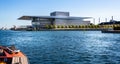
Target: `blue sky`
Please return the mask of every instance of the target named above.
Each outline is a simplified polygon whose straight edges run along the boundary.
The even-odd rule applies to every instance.
[[[71,16],[89,17],[94,17],[96,20],[96,24],[98,21],[99,16],[101,19],[101,21],[104,21],[105,18],[109,18],[107,19],[110,20],[111,16],[114,16],[115,21],[116,20],[120,20],[120,0],[0,0],[0,27],[12,27],[14,25],[20,26],[21,25],[28,25],[32,22],[29,21],[19,20],[16,19],[24,15],[32,15],[43,16],[41,15],[46,16],[48,16],[50,12],[57,11],[69,11]]]

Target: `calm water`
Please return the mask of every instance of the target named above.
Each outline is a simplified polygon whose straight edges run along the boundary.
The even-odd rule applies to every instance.
[[[99,31],[63,31],[35,31],[31,32],[23,31],[24,32],[18,31],[0,31],[0,45],[12,45],[12,44],[16,45],[16,47],[22,51],[28,56],[30,63],[31,64],[120,64],[120,34],[104,34]]]

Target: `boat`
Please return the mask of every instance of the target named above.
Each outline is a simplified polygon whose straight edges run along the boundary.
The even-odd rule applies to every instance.
[[[106,30],[102,30],[102,33],[120,33],[120,27],[113,27],[113,28]]]
[[[0,46],[0,64],[29,64],[28,61],[27,56],[20,51],[21,50],[16,49],[14,45],[10,46],[6,47],[8,46]]]
[[[103,33],[120,33],[120,30],[105,30],[103,31],[101,32]]]

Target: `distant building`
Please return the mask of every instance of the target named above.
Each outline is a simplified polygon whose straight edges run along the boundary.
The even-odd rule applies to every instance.
[[[31,24],[32,22],[32,27],[36,27],[43,28],[47,26],[45,25],[66,25],[64,26],[73,25],[89,25],[90,24],[90,20],[86,21],[83,20],[85,19],[89,19],[93,17],[71,17],[69,13],[70,12],[64,12],[56,11],[51,13],[50,12],[50,16],[23,16],[18,19],[21,20],[31,20],[32,21]]]
[[[112,20],[109,21],[111,22],[103,22],[98,25],[109,25],[116,24],[120,24],[120,21]]]

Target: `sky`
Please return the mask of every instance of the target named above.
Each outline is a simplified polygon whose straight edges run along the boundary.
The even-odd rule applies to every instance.
[[[91,17],[95,18],[95,22],[97,25],[99,17],[102,23],[103,22],[104,22],[106,17],[108,20],[108,22],[111,18],[111,16],[114,16],[114,20],[120,20],[120,0],[0,0],[0,27],[5,27],[9,28],[13,26],[14,25],[18,26],[25,25],[30,25],[31,23],[31,21],[22,20],[18,20],[18,18],[24,15],[37,16],[49,16],[49,13],[55,11],[65,11],[70,12],[70,16],[85,17]],[[92,22],[93,24],[93,21]]]

